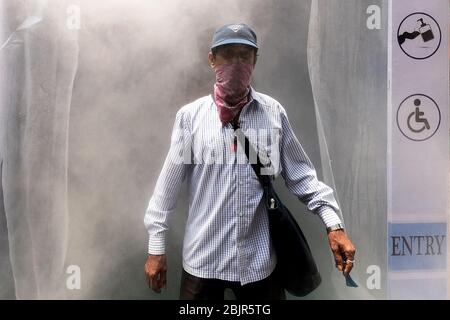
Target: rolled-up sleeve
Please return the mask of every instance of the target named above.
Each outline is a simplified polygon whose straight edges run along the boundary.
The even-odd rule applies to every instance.
[[[340,209],[334,196],[332,188],[318,180],[315,168],[303,149],[298,139],[293,131],[284,108],[280,105],[280,110],[282,126],[280,148],[280,152],[281,174],[285,181],[287,188],[298,197],[301,202],[305,204],[310,211],[317,214],[327,227],[342,222],[336,212]]]
[[[165,241],[168,228],[168,217],[175,209],[181,186],[186,176],[186,172],[189,162],[188,162],[190,151],[190,139],[189,128],[182,108],[177,113],[171,136],[171,144],[162,169],[158,178],[153,194],[150,199],[144,218],[144,223],[149,235],[148,250],[149,254],[159,255],[165,253]]]

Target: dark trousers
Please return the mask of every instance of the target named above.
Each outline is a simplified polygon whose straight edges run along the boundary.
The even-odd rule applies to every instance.
[[[270,276],[262,280],[244,285],[242,285],[238,282],[227,281],[218,279],[207,279],[194,276],[188,273],[183,269],[181,280],[180,295],[180,300],[224,300],[224,293],[227,288],[231,289],[236,297],[236,300],[285,300],[286,296],[283,288],[278,280],[277,273],[273,272]]]

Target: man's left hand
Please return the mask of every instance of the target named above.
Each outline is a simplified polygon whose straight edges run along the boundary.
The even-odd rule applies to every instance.
[[[328,233],[329,244],[333,253],[336,265],[339,271],[343,271],[344,276],[347,276],[353,268],[355,260],[355,254],[356,250],[353,244],[347,236],[344,230],[336,230]]]

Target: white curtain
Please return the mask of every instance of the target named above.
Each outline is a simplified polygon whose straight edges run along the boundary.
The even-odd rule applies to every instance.
[[[386,250],[387,201],[386,185],[387,115],[386,111],[387,83],[387,1],[370,1],[356,0],[334,1],[312,0],[308,46],[308,62],[315,104],[323,168],[325,180],[336,188],[347,231],[357,248],[356,263],[352,276],[358,285],[358,289],[339,287],[339,297],[354,298],[385,298],[385,289],[387,257]],[[375,4],[380,10],[380,29],[368,29],[367,20],[373,23],[373,11],[366,12],[367,8]],[[368,290],[367,282],[375,269],[379,267],[381,288]]]
[[[54,1],[51,5],[44,1],[17,2],[9,1],[2,1],[0,10],[3,14],[1,22],[2,31],[1,58],[1,110],[0,117],[3,205],[7,221],[10,259],[14,277],[16,297],[25,299],[58,297],[63,284],[61,280],[67,247],[68,233],[67,191],[68,143],[68,129],[71,98],[78,57],[77,32],[66,28],[65,20],[67,4],[62,1]]]

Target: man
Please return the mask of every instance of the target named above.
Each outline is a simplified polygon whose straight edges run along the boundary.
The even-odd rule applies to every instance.
[[[273,98],[255,91],[251,86],[251,76],[256,64],[258,47],[256,33],[245,24],[224,25],[215,32],[208,58],[211,67],[216,75],[213,93],[183,107],[177,113],[169,152],[158,180],[144,219],[149,235],[148,257],[145,268],[150,288],[159,293],[166,284],[166,272],[165,239],[168,217],[174,209],[181,185],[186,177],[189,188],[189,212],[183,246],[183,269],[179,299],[224,299],[224,289],[230,288],[238,299],[285,299],[284,289],[280,285],[275,271],[276,257],[270,240],[267,211],[262,201],[263,190],[246,156],[241,152],[233,134],[233,128],[241,128],[258,150],[263,150],[275,169],[280,169],[287,186],[313,212],[319,215],[327,228],[329,242],[334,255],[337,268],[346,275],[351,271],[354,261],[355,248],[348,238],[336,213],[338,207],[331,189],[317,179],[315,169],[303,150],[290,125],[284,108]]]

